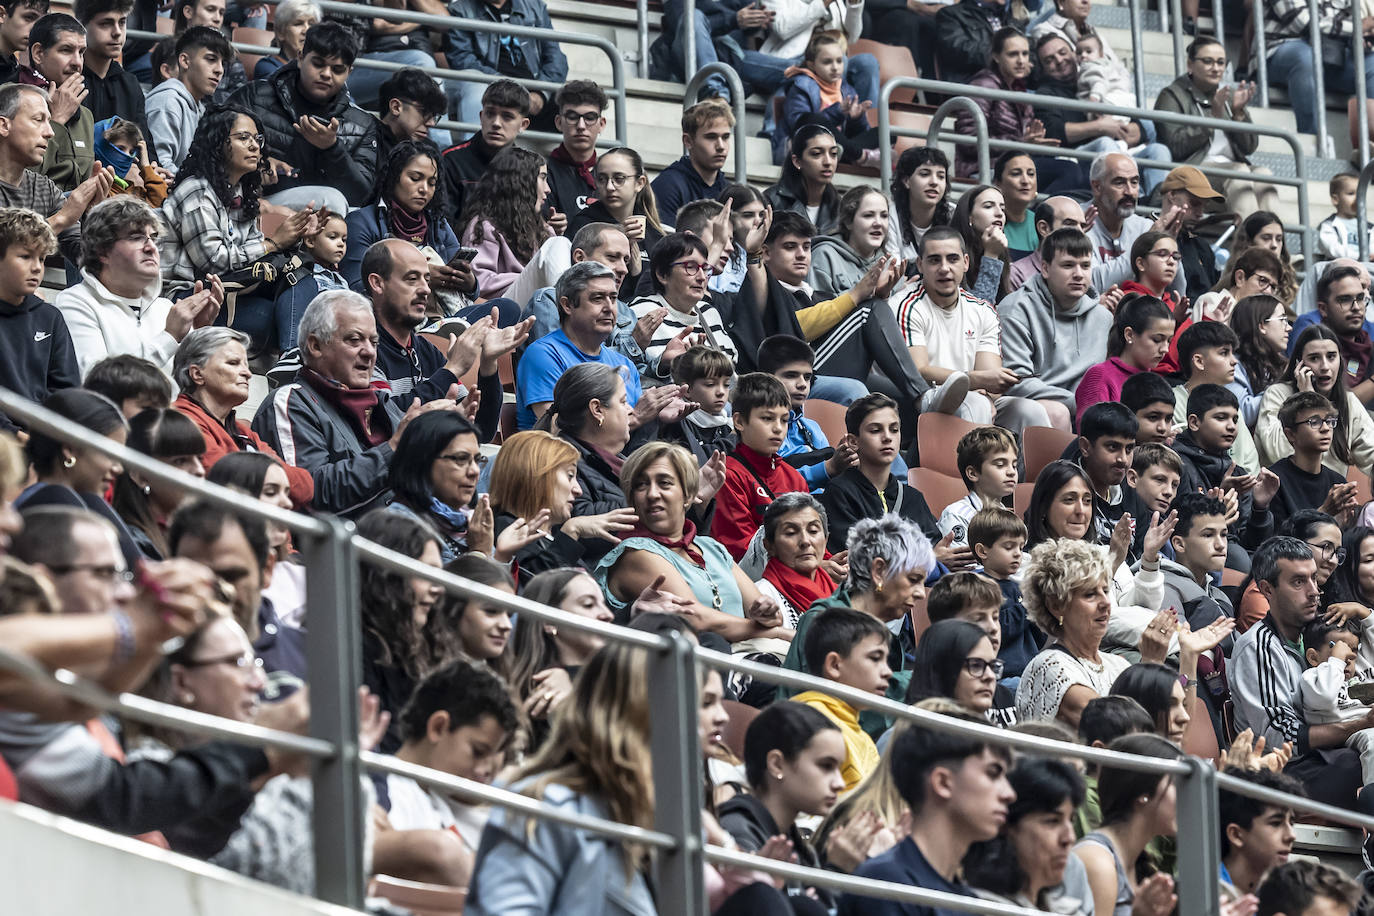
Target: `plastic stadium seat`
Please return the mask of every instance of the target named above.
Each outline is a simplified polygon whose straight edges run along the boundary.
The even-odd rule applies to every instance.
[[[861,39],[850,44],[847,51],[850,56],[862,53],[872,54],[878,61],[880,82],[885,83],[896,77],[913,77],[918,75],[918,71],[909,49],[903,46],[888,45],[865,39]],[[893,92],[891,98],[893,102],[911,103],[916,100],[915,89],[901,89]],[[874,99],[875,106],[878,100]]]
[[[1374,498],[1371,494],[1371,477],[1352,465],[1347,472],[1347,481],[1356,483],[1356,494],[1360,504],[1364,505]]]
[[[1226,567],[1222,569],[1221,582],[1223,588],[1230,586],[1240,587],[1247,575],[1238,570]]]
[[[231,39],[233,42],[258,46],[269,47],[274,44],[274,34],[271,30],[253,28],[242,26],[236,26],[233,31]],[[238,57],[247,75],[251,80],[257,62],[265,55],[246,52],[239,52]]]
[[[1034,481],[1042,469],[1051,462],[1060,458],[1065,450],[1074,439],[1074,435],[1051,427],[1029,426],[1023,431],[1023,454],[1025,465],[1025,476],[1028,481]]]
[[[517,414],[517,404],[513,402],[504,402],[500,414],[497,442],[502,442],[518,431]]]
[[[158,16],[156,20],[155,25],[155,31],[160,35],[169,36],[174,34],[174,21],[169,17]]]
[[[925,498],[932,512],[937,518],[945,507],[967,496],[968,491],[962,481],[926,467],[916,467],[909,470],[909,484],[920,491]]]
[[[723,700],[722,704],[728,716],[728,722],[724,730],[723,736],[726,747],[738,758],[742,760],[744,756],[744,740],[746,731],[749,725],[761,710],[746,704],[730,700]]]
[[[1018,517],[1024,518],[1033,492],[1034,486],[1034,482],[1026,482],[1017,484],[1013,493],[1013,510]]]
[[[846,408],[833,402],[820,399],[809,399],[804,402],[803,413],[805,417],[814,421],[818,424],[832,447],[846,435],[845,418]]]
[[[919,414],[917,422],[917,437],[920,466],[957,479],[962,479],[957,466],[956,449],[957,443],[965,434],[979,425],[952,415],[933,412]]]
[[[383,898],[398,906],[406,908],[415,916],[461,916],[465,902],[466,889],[448,886],[409,881],[379,874],[372,880],[369,895]]]

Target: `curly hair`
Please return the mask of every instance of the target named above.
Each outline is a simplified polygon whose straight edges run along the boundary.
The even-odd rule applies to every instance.
[[[1047,633],[1053,634],[1059,630],[1057,611],[1067,604],[1075,590],[1111,579],[1107,548],[1078,539],[1057,538],[1044,541],[1032,550],[1022,578],[1023,598],[1031,621]]]
[[[543,201],[538,198],[538,173],[545,159],[534,153],[512,145],[505,148],[493,158],[488,170],[470,192],[459,222],[464,227],[472,226],[471,234],[464,230],[464,241],[481,242],[487,235],[482,222],[489,222],[493,231],[503,236],[522,261],[528,261],[543,242],[547,233],[547,226],[541,213]]]
[[[252,119],[256,135],[263,135],[263,125],[256,115],[244,108],[232,104],[206,112],[202,117],[191,142],[188,153],[177,175],[173,188],[193,177],[203,178],[221,203],[228,207],[235,196],[227,175],[226,161],[230,135],[239,116]],[[256,219],[259,214],[262,185],[261,171],[246,174],[239,183],[238,190],[242,200],[241,214],[243,219]],[[264,148],[259,165],[261,170],[268,159]]]
[[[436,181],[433,195],[423,212],[430,221],[440,220],[446,211],[445,183],[440,172],[441,153],[435,144],[427,140],[405,140],[396,145],[381,164],[378,170],[373,193],[373,200],[390,202],[394,188],[407,165],[414,159],[421,156],[429,158],[434,164]]]
[[[443,628],[437,614],[432,610],[423,628],[415,626],[415,596],[407,578],[368,562],[362,562],[360,572],[360,600],[362,633],[376,641],[376,656],[368,659],[378,665],[400,667],[411,678],[418,680],[456,654],[451,638],[441,637]],[[383,509],[375,509],[358,522],[358,535],[377,544],[418,560],[428,543],[440,544],[439,537],[426,522]]]

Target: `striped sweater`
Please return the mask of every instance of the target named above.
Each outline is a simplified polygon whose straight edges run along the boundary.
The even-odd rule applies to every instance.
[[[1288,643],[1277,630],[1271,616],[1267,616],[1237,639],[1227,670],[1239,729],[1252,728],[1256,738],[1264,737],[1268,747],[1276,748],[1286,741],[1293,741],[1295,757],[1308,751],[1308,725],[1301,712],[1300,694],[1302,674],[1306,666],[1300,647]]]

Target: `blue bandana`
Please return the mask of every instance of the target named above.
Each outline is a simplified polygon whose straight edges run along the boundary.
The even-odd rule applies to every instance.
[[[449,525],[455,533],[461,533],[466,531],[468,524],[469,512],[465,509],[455,509],[442,502],[437,498],[431,497],[430,511]]]
[[[105,134],[113,125],[117,118],[111,117],[96,124],[94,128],[94,151],[96,159],[106,166],[114,170],[115,175],[124,178],[137,161],[134,156],[118,148],[105,138]]]

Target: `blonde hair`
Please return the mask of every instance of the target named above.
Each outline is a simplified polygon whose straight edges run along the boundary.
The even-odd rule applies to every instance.
[[[847,54],[848,48],[847,36],[841,30],[822,30],[814,33],[807,44],[803,57],[803,63],[814,62],[821,47],[830,44],[838,45],[842,54]]]
[[[57,250],[56,236],[46,221],[32,210],[16,207],[0,208],[0,257],[12,246],[21,244],[40,248],[45,258]]]
[[[636,479],[651,465],[660,459],[666,459],[674,469],[689,505],[695,499],[699,486],[699,468],[689,452],[680,445],[662,441],[654,441],[641,447],[631,454],[623,464],[620,476],[620,483],[628,504],[633,505],[632,493]]]
[[[533,779],[521,792],[535,799],[542,798],[548,786],[556,784],[605,802],[610,820],[647,829],[653,827],[655,802],[650,749],[651,724],[648,690],[648,651],[638,647],[614,643],[602,647],[585,665],[574,682],[572,696],[557,709],[549,736],[540,749],[517,772],[511,782]],[[650,850],[640,845],[622,841],[628,877],[647,863]],[[536,822],[533,818],[527,820],[527,832],[532,836]]]
[[[0,498],[4,497],[6,490],[21,487],[27,478],[28,470],[28,463],[23,450],[14,437],[7,433],[0,433]]]
[[[725,120],[730,128],[735,127],[735,117],[729,104],[717,97],[696,103],[684,111],[681,118],[682,133],[694,136],[707,125],[716,120]]]
[[[563,466],[578,463],[578,452],[571,444],[542,430],[529,430],[514,434],[505,440],[493,463],[490,481],[490,499],[493,510],[529,519],[551,504],[554,486],[553,474]]]
[[[1022,577],[1023,598],[1031,621],[1048,634],[1060,631],[1058,610],[1067,605],[1074,591],[1084,587],[1111,581],[1112,575],[1106,546],[1090,544],[1080,539],[1058,538],[1044,541],[1032,549],[1028,563]]]

